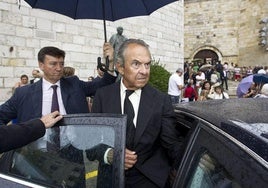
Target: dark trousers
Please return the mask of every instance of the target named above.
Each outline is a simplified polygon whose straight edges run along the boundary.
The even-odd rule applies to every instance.
[[[158,188],[160,187],[155,184],[149,179],[141,173],[135,167],[131,169],[125,171],[125,188]]]
[[[223,77],[221,81],[222,81],[222,86],[224,89],[224,83],[225,85],[225,89],[228,90],[228,81],[227,77]]]

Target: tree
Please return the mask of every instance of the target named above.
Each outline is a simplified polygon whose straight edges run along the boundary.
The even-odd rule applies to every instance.
[[[150,75],[149,84],[154,87],[163,92],[167,93],[168,89],[168,81],[171,74],[163,67],[165,66],[159,63],[160,60],[157,61],[153,59],[152,62],[150,69]]]

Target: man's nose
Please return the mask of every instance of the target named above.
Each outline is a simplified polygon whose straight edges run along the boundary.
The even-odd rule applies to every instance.
[[[139,68],[139,72],[144,74],[150,69],[146,68],[146,65],[145,64],[141,64]]]
[[[57,65],[56,63],[56,69],[58,70],[62,70],[64,66],[63,67],[62,63],[58,63]]]

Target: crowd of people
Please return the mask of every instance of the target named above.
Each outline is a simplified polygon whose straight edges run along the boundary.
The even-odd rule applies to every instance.
[[[219,61],[211,63],[200,64],[196,62],[192,63],[185,62],[184,66],[184,70],[179,69],[174,73],[170,76],[168,86],[168,93],[174,105],[180,102],[199,101],[214,99],[229,99],[230,97],[228,93],[229,88],[228,83],[230,80],[240,82],[244,78],[251,75],[258,74],[268,74],[268,66],[253,66],[255,67],[247,66],[240,67],[237,65],[233,65],[233,63],[224,62],[224,65]],[[257,83],[253,83],[249,90],[243,97],[257,97],[261,94],[265,93],[265,86],[256,84]],[[262,98],[265,95],[261,95]]]

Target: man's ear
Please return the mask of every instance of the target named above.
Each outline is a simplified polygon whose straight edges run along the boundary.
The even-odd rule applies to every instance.
[[[39,61],[38,63],[39,65],[40,70],[44,71],[43,70],[43,66],[44,64],[43,63]]]
[[[116,63],[116,69],[118,70],[119,74],[123,76],[124,74],[124,67],[118,63]]]

